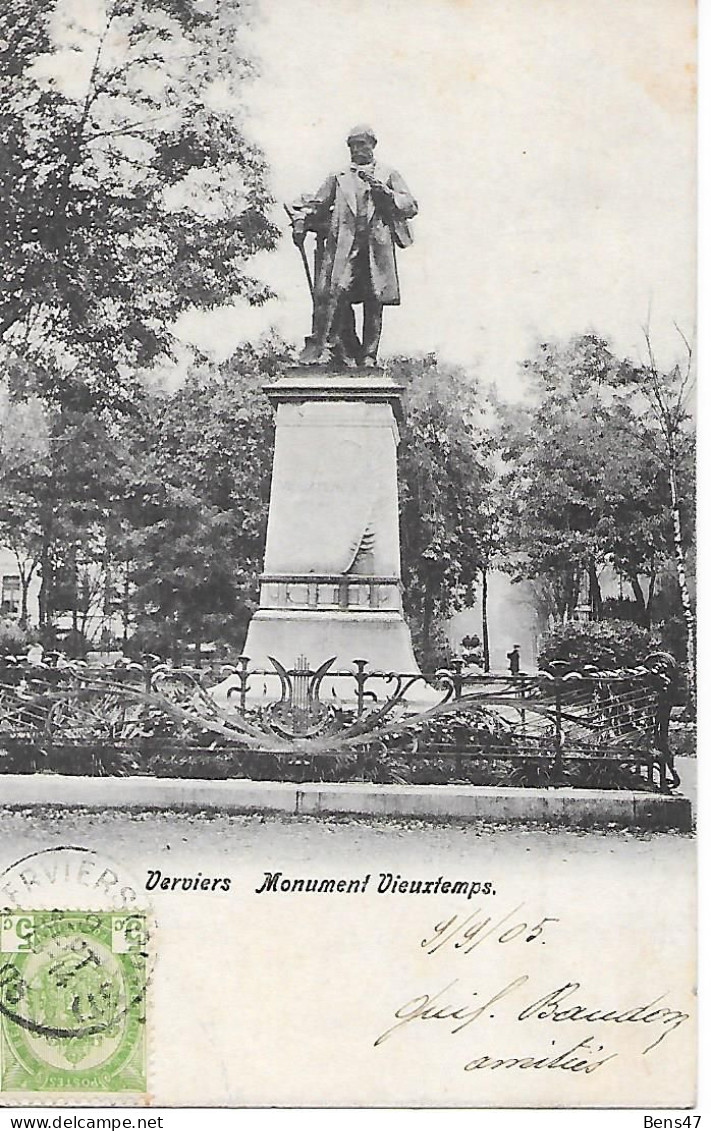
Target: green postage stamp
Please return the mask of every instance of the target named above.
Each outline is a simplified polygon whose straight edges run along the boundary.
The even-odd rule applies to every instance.
[[[148,940],[146,916],[139,913],[63,911],[11,911],[0,916],[0,1092],[142,1093],[146,1091],[146,1032],[145,1017]]]

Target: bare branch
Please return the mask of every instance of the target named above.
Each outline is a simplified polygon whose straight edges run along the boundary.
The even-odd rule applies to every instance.
[[[155,115],[146,119],[118,127],[114,129],[108,130],[97,131],[90,137],[86,138],[86,144],[90,144],[97,139],[119,135],[139,136],[144,133],[148,132],[148,124],[174,117],[174,112],[167,112],[161,114]]]
[[[682,339],[687,352],[689,367],[690,366],[693,353],[692,348],[686,336],[675,320],[673,324],[677,332]]]
[[[693,350],[689,341],[684,333],[674,320],[674,327],[681,338],[684,344],[686,351],[686,368],[683,377],[681,378],[678,402],[680,410],[685,409],[690,394],[693,388],[693,369],[692,365],[693,357]]]
[[[662,393],[660,379],[652,346],[649,325],[642,325],[642,331],[646,344],[649,361],[645,368],[649,374],[652,393],[649,401],[663,428],[668,427],[668,415]]]

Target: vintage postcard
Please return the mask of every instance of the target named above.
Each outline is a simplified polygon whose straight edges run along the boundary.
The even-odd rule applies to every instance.
[[[631,1108],[691,1113],[697,1101],[696,892],[695,261],[696,9],[686,0],[17,0],[0,11],[0,816],[0,1105],[10,1108]]]

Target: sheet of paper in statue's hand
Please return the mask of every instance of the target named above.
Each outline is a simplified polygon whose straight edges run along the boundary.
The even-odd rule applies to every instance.
[[[201,642],[211,664],[236,607],[243,629],[260,593],[244,651],[265,676],[226,671],[212,700],[166,673],[151,685],[114,666],[112,686],[42,682],[37,668],[2,682],[0,759],[35,758],[0,779],[0,1103],[11,1105],[599,1107],[683,1108],[696,1102],[696,846],[674,804],[693,793],[693,757],[651,766],[633,751],[620,809],[584,790],[569,746],[602,732],[610,743],[661,743],[668,681],[661,668],[586,682],[576,702],[532,676],[550,614],[576,621],[634,605],[632,583],[658,586],[653,618],[678,599],[664,481],[657,513],[638,478],[641,553],[659,554],[638,576],[609,531],[628,501],[630,447],[617,446],[619,477],[602,479],[608,434],[554,432],[535,451],[552,462],[513,533],[544,511],[554,525],[561,461],[581,470],[566,531],[523,547],[541,574],[518,585],[523,561],[515,537],[489,560],[475,500],[448,444],[469,443],[469,408],[408,433],[400,385],[420,374],[410,419],[423,419],[445,386],[522,407],[547,357],[556,359],[547,393],[575,386],[577,357],[645,359],[645,323],[660,367],[670,369],[694,320],[694,6],[685,0],[259,0],[250,18],[235,0],[205,0],[222,22],[204,74],[200,27],[174,28],[173,5],[154,0],[155,53],[130,72],[152,121],[129,131],[112,87],[129,64],[139,5],[60,0],[21,79],[27,120],[54,101],[96,127],[79,172],[69,172],[73,224],[83,226],[96,179],[144,186],[145,166],[176,181],[149,200],[158,236],[141,227],[134,255],[154,255],[161,283],[136,275],[120,251],[150,205],[123,212],[102,195],[102,227],[120,226],[105,292],[83,278],[101,256],[50,217],[45,235],[58,232],[38,282],[79,287],[82,334],[55,347],[60,368],[101,331],[116,352],[137,334],[150,355],[152,325],[176,314],[177,352],[151,372],[166,457],[125,489],[134,509],[108,505],[96,517],[138,515],[147,491],[158,509],[120,550],[97,626],[121,603],[117,632],[159,651],[176,625],[196,623],[212,591],[214,561],[239,572],[228,607],[218,601]],[[426,738],[397,734],[401,711],[452,721],[457,672],[429,683],[395,679],[440,645],[430,625],[442,599],[450,648],[477,633],[497,682],[478,724],[479,777],[474,784],[465,758],[425,751]],[[241,165],[209,172],[238,121],[264,158],[280,242],[260,228],[263,200]],[[10,342],[44,398],[56,387],[41,333],[58,333],[47,288],[24,338]],[[271,453],[250,499],[239,495],[271,440],[271,408],[278,414],[271,517],[263,559]],[[92,503],[82,492],[53,527],[56,576],[72,557],[56,529]],[[181,728],[202,754],[161,752],[154,736]],[[532,475],[533,431],[508,480],[510,496]],[[240,217],[218,257],[205,224],[233,214]],[[124,325],[121,305],[138,277],[148,307]],[[248,394],[272,382],[255,443]],[[493,435],[497,409],[488,401],[470,435]],[[166,234],[164,211],[186,208],[196,221]],[[17,399],[3,408],[3,436],[24,420]],[[513,741],[527,757],[539,741],[541,776],[511,754]],[[477,481],[481,492],[506,457],[500,445]],[[164,404],[187,379],[193,392],[163,419]],[[193,527],[190,507],[209,483],[215,492]],[[291,374],[279,373],[279,335],[293,347]],[[31,230],[17,255],[31,275],[36,248]],[[77,778],[72,760],[90,735],[98,736]],[[663,648],[684,649],[681,611]],[[88,455],[71,465],[78,484],[94,472]],[[104,370],[90,360],[92,412]],[[488,639],[481,624],[482,581],[488,582]],[[363,685],[356,660],[385,673]],[[258,64],[248,85],[234,52]],[[3,574],[3,605],[12,613],[15,590]],[[183,429],[186,404],[209,407]],[[249,306],[263,282],[276,297]],[[273,330],[270,345],[234,354]],[[248,516],[234,533],[235,497]],[[508,763],[486,760],[496,742]],[[202,94],[181,103],[183,83]],[[281,202],[294,222],[295,249]]]

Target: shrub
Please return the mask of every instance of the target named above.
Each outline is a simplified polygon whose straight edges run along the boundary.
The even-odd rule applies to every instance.
[[[635,623],[649,628],[649,614],[648,610],[635,601],[627,599],[611,598],[606,598],[602,603],[601,615],[603,620],[616,620]]]
[[[16,622],[0,618],[0,655],[17,655],[25,652],[33,639],[30,633]]]
[[[659,647],[659,643],[649,630],[629,621],[615,620],[605,620],[596,622],[572,623],[557,628],[545,638],[538,658],[540,667],[544,667],[554,661],[562,661],[572,669],[578,669],[586,664],[603,669],[611,669],[636,666],[642,662],[645,656]]]

